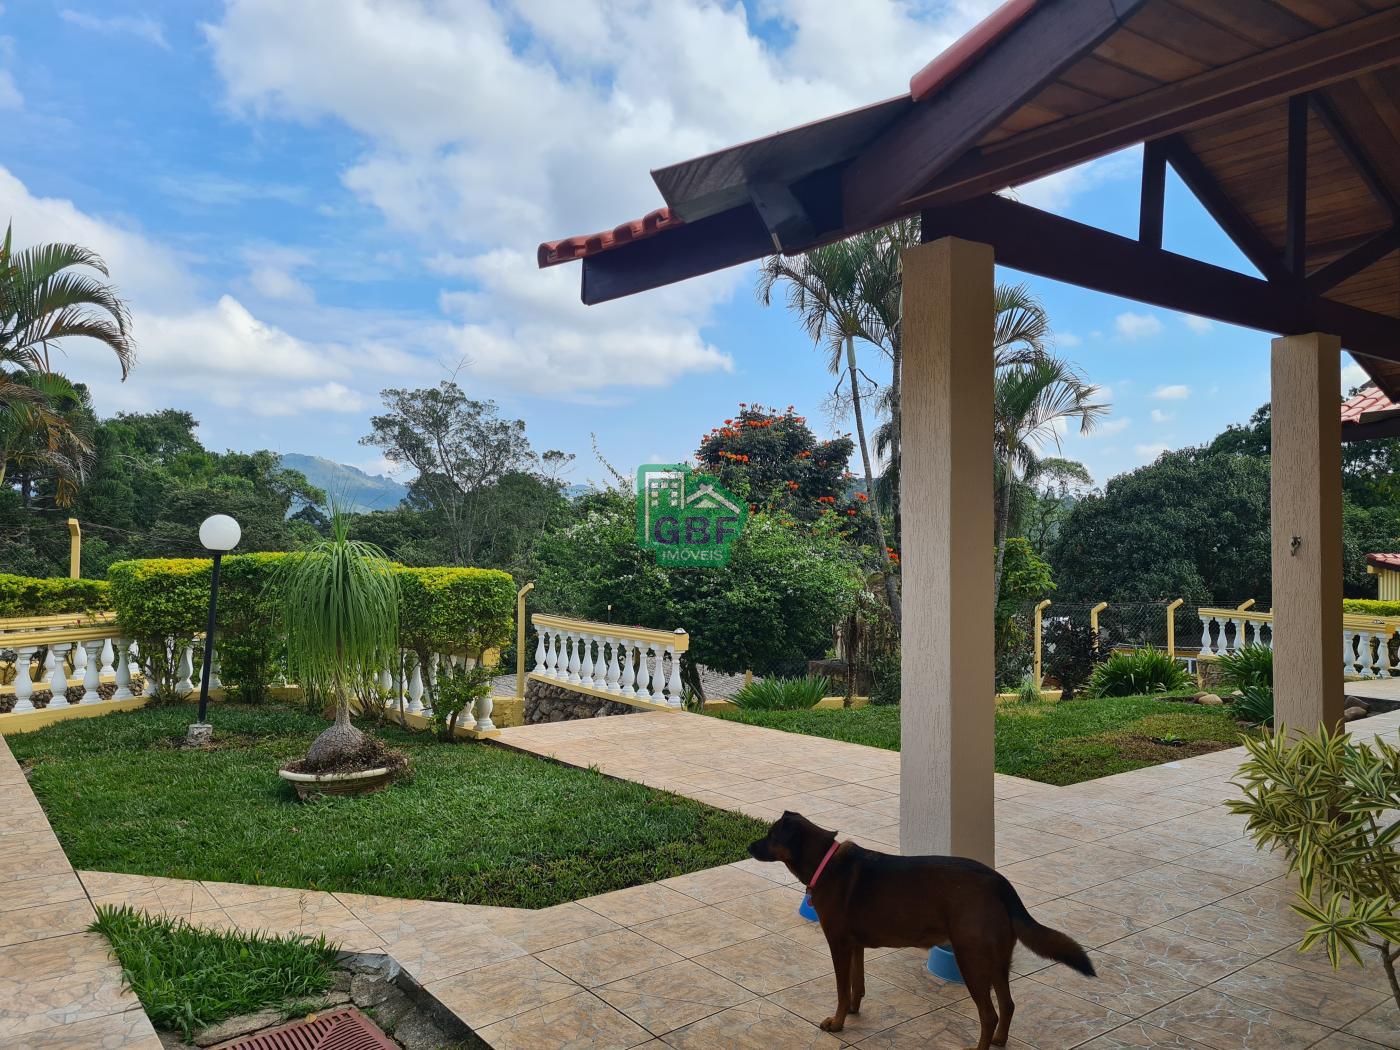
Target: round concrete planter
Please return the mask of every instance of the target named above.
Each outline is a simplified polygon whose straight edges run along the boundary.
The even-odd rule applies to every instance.
[[[297,773],[282,769],[278,771],[281,778],[293,784],[300,798],[304,799],[313,794],[354,795],[368,794],[386,787],[393,779],[394,771],[385,766],[369,770],[341,773],[311,774]]]

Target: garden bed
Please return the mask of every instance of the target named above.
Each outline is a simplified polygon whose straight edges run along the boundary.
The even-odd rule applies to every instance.
[[[212,711],[216,746],[195,752],[177,747],[193,714],[188,706],[159,707],[60,724],[8,739],[74,868],[507,906],[542,907],[739,860],[762,827],[757,821],[673,795],[481,743],[449,743],[387,727],[374,731],[410,756],[411,776],[375,795],[297,802],[294,789],[278,778],[276,769],[302,754],[326,722],[299,709],[278,705],[220,705]]]
[[[996,705],[996,771],[1056,785],[1066,785],[1190,756],[1237,746],[1245,730],[1231,717],[1228,708],[1169,703],[1155,696],[1043,702],[1006,702]],[[717,717],[768,727],[895,750],[900,748],[900,707],[874,706],[861,709],[789,711],[706,711]]]

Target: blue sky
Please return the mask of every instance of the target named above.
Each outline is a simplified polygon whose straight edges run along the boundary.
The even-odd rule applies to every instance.
[[[577,303],[578,267],[535,270],[533,249],[540,240],[605,228],[660,204],[647,169],[905,90],[908,76],[995,5],[994,1],[894,2],[627,0],[168,0],[5,0],[0,6],[0,218],[13,217],[18,241],[76,240],[102,252],[133,308],[141,362],[124,385],[96,347],[73,346],[67,370],[92,385],[100,412],[177,406],[194,412],[210,447],[306,452],[382,471],[375,450],[357,444],[385,386],[428,386],[452,371],[467,391],[525,420],[533,446],[577,453],[572,481],[601,477],[590,438],[618,468],[690,455],[700,434],[744,401],[797,406],[827,431],[849,429],[820,411],[833,380],[790,316],[755,303],[752,267],[589,309]],[[1059,350],[1104,389],[1114,411],[1095,436],[1065,435],[1063,453],[1083,461],[1099,483],[1168,449],[1205,440],[1267,399],[1268,337],[1031,278],[1051,313]],[[1137,155],[1132,150],[1018,190],[1021,199],[1121,233],[1136,231]],[[1168,191],[1167,248],[1248,271],[1249,267],[1178,183]]]

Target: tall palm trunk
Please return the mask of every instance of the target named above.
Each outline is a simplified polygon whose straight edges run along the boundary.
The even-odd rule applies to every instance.
[[[871,516],[884,565],[883,574],[886,596],[895,626],[899,628],[902,622],[899,594],[882,522],[874,497],[873,478],[864,425],[861,399],[858,386],[858,376],[853,336],[846,334],[845,339],[847,369],[850,379],[852,402],[865,480],[866,509]]]

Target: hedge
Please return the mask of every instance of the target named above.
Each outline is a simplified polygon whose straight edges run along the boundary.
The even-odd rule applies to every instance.
[[[34,578],[0,573],[0,618],[40,616],[82,612],[87,613],[111,609],[111,601],[108,582],[104,580],[59,578]]]
[[[1368,599],[1344,599],[1343,604],[1344,613],[1387,617],[1400,616],[1400,601]]]
[[[424,655],[434,652],[479,653],[507,642],[514,626],[515,588],[512,577],[503,571],[468,568],[394,568],[400,587],[400,647]],[[153,674],[158,690],[173,691],[182,643],[205,629],[212,562],[205,559],[147,559],[114,563],[109,570],[112,598],[122,630],[138,642],[143,664]],[[222,560],[217,645],[221,679],[231,696],[249,702],[263,699],[280,672],[284,645],[280,628],[280,602],[268,584],[283,553],[270,552],[227,556]],[[179,646],[167,642],[172,638],[183,640]]]

